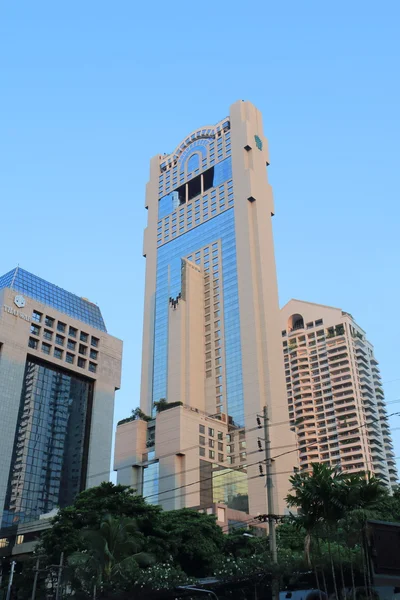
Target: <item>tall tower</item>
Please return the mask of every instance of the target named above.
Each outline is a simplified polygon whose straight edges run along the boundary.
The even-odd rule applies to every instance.
[[[248,495],[250,513],[266,512],[265,481],[260,475],[257,438],[263,434],[257,427],[257,416],[267,404],[271,428],[272,455],[282,452],[281,447],[294,449],[294,437],[289,429],[280,346],[279,307],[271,220],[274,210],[271,188],[267,181],[268,145],[263,133],[261,114],[250,102],[240,101],[232,105],[229,116],[214,126],[207,126],[194,130],[169,155],[155,156],[151,161],[145,204],[148,211],[148,223],[144,236],[144,255],[146,259],[146,277],[140,409],[155,420],[155,438],[147,432],[147,448],[155,448],[142,456],[139,438],[144,441],[143,424],[123,424],[117,435],[116,464],[120,481],[146,489],[147,467],[152,467],[152,499],[169,508],[183,506],[203,506],[211,500],[228,502],[235,495],[236,503],[245,506]],[[278,474],[275,480],[276,510],[283,511],[289,476],[297,460],[296,453],[279,458],[273,464]],[[125,478],[120,471],[129,465],[134,454],[137,466],[145,466],[142,483],[137,471],[133,482],[130,465]],[[156,414],[154,407],[160,400],[183,404]],[[214,474],[225,470],[234,483],[219,486]],[[135,435],[135,453],[127,448]],[[228,493],[229,486],[237,492]],[[146,430],[154,426],[151,420]]]
[[[397,483],[397,471],[378,363],[374,355],[373,347],[366,337],[365,333],[350,314],[336,308],[292,299],[281,310],[282,337],[289,413],[292,424],[296,429],[301,470],[309,470],[313,462],[321,462],[338,467],[345,472],[369,471],[379,478],[389,488]]]

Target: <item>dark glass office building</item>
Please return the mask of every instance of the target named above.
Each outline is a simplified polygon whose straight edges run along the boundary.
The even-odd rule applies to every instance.
[[[122,344],[107,333],[101,313],[98,306],[18,268],[0,278],[0,544],[5,547],[8,541],[7,532],[27,523],[35,522],[57,508],[70,505],[80,491],[109,479],[114,401],[115,390],[119,388]]]

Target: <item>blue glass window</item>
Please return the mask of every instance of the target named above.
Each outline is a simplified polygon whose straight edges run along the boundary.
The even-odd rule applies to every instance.
[[[200,167],[199,162],[199,156],[198,154],[194,154],[188,159],[187,166],[187,172],[190,173],[194,172],[194,171]]]
[[[151,464],[144,468],[143,477],[143,492],[142,494],[148,503],[153,504],[158,504],[159,482],[159,462],[155,462]]]
[[[228,158],[218,163],[214,167],[214,179],[213,184],[215,188],[227,180],[232,178],[232,165],[231,158]]]
[[[40,278],[18,267],[0,278],[0,289],[8,287],[53,308],[102,331],[106,331],[105,324],[98,306],[90,302]]]
[[[227,210],[159,248],[157,262],[154,355],[153,380],[153,402],[167,397],[168,332],[169,299],[178,297],[181,292],[181,276],[182,258],[194,253],[197,259],[199,250],[214,243],[218,249],[217,241],[221,242],[221,270],[223,274],[222,299],[224,306],[224,338],[226,365],[226,391],[228,411],[237,424],[244,425],[243,391],[239,309],[237,274],[234,210]]]
[[[173,212],[179,204],[179,194],[176,192],[172,192],[167,195],[162,197],[159,201],[158,208],[158,219],[161,219],[166,216]]]
[[[24,384],[20,402],[20,409],[15,437],[17,442],[12,460],[5,503],[2,526],[6,527],[33,520],[57,507],[64,507],[71,504],[78,493],[85,488],[85,466],[88,451],[87,440],[90,433],[90,417],[93,387],[89,380],[29,359],[26,364]],[[57,359],[62,357],[62,351],[54,350]],[[30,418],[25,417],[27,410]]]

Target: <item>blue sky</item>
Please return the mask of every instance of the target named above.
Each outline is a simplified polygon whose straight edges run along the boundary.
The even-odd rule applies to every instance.
[[[370,1],[307,2],[254,0],[250,3],[204,0],[200,3],[176,0],[172,3],[92,0],[64,2],[21,0],[0,5],[0,274],[18,265],[99,304],[110,332],[125,341],[123,382],[116,401],[116,420],[127,416],[139,400],[144,272],[142,233],[146,220],[144,197],[151,155],[172,151],[183,136],[198,126],[215,123],[228,114],[230,104],[239,99],[250,99],[264,113],[264,129],[270,145],[271,165],[268,172],[274,189],[276,211],[274,226],[281,305],[292,297],[337,306],[352,313],[374,344],[381,367],[387,401],[400,399],[399,343],[396,322],[399,312],[399,235],[400,43],[398,33],[400,4],[393,0],[379,5]],[[400,456],[400,431],[394,431],[396,455]],[[400,411],[400,403],[389,406],[389,412]],[[393,427],[400,427],[400,417],[392,418]]]

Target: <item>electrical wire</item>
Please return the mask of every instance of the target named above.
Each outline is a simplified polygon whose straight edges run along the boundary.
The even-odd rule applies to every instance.
[[[165,490],[162,494],[167,493],[182,489],[205,481],[221,475],[217,473],[214,477],[207,478],[172,488],[169,490]],[[297,447],[295,449],[283,452],[272,457],[270,460],[273,461],[283,456],[300,451]],[[230,469],[233,471],[242,470],[249,467],[265,462],[265,458],[263,460],[241,466],[237,469]],[[350,434],[353,432],[358,431],[364,427],[370,426],[371,422],[369,423],[366,422],[361,425],[354,428],[346,432]],[[307,447],[308,450],[312,448],[320,446],[320,442],[316,442]],[[159,492],[145,497],[145,499],[159,496]],[[400,411],[388,415],[388,417],[400,415]],[[372,420],[372,422],[378,422],[382,419],[380,417]],[[227,473],[223,472],[222,475]]]

